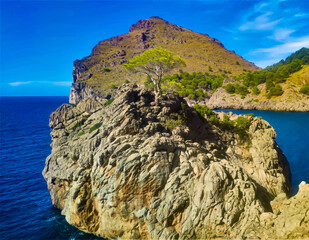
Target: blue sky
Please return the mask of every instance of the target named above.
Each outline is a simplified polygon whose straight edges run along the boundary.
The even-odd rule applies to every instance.
[[[222,42],[227,49],[232,50],[260,67],[264,67],[275,63],[302,47],[309,47],[309,1],[289,0],[264,0],[260,1],[248,0],[207,0],[191,1],[187,0],[171,1],[121,1],[1,1],[1,73],[0,96],[68,96],[72,82],[71,77],[73,61],[89,55],[93,47],[101,40],[128,32],[130,26],[139,20],[148,18],[152,16],[159,16],[166,20],[186,28],[202,33],[206,33]]]

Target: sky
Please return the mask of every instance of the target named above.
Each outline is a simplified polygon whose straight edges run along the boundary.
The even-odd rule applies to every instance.
[[[285,58],[302,47],[309,47],[309,0],[198,0],[194,1],[190,0],[166,1],[159,0],[147,1],[105,1],[1,1],[1,69],[0,96],[68,96],[72,82],[72,75],[73,61],[89,55],[92,49],[99,41],[128,32],[130,26],[139,20],[148,18],[152,16],[158,16],[168,21],[194,31],[207,34],[223,43],[228,50],[233,50],[239,55],[261,67],[271,65]]]

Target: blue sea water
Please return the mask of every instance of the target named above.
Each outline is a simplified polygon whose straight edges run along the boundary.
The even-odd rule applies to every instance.
[[[37,240],[65,240],[100,239],[92,235],[84,233],[67,224],[60,211],[56,209],[52,206],[49,193],[44,179],[42,175],[42,171],[44,167],[45,159],[51,152],[50,143],[51,143],[50,130],[48,125],[50,113],[62,104],[68,102],[68,97],[1,97],[0,134],[0,233],[0,239],[5,240],[26,240],[30,239]]]
[[[0,102],[1,109],[0,116],[0,229],[0,239],[8,240],[17,239],[53,240],[60,239],[74,239],[78,240],[91,239],[100,239],[92,235],[84,233],[67,224],[60,211],[52,206],[49,193],[44,179],[41,173],[44,167],[46,157],[50,154],[51,148],[50,130],[48,123],[50,113],[62,104],[68,102],[68,97],[1,97]],[[297,185],[303,180],[309,182],[309,113],[293,113],[258,111],[243,111],[233,110],[233,112],[243,114],[252,112],[257,116],[261,116],[273,125],[278,133],[277,141],[289,161],[293,176],[292,180],[293,192],[297,191]]]

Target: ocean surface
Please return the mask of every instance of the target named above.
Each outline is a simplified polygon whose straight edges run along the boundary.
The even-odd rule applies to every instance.
[[[30,239],[37,240],[69,240],[100,239],[94,236],[84,233],[66,223],[65,219],[61,214],[60,210],[55,209],[52,205],[45,181],[42,175],[46,157],[50,154],[51,150],[50,144],[51,142],[49,123],[49,114],[64,103],[68,103],[68,97],[0,97],[1,104],[0,127],[0,160],[1,164],[0,169],[0,240],[26,240]]]
[[[52,206],[49,193],[42,172],[45,162],[45,158],[51,153],[50,142],[51,144],[50,130],[48,123],[50,113],[62,104],[68,102],[68,97],[1,97],[0,102],[1,109],[0,116],[0,229],[0,239],[6,240],[19,239],[52,240],[61,239],[65,240],[70,239],[82,240],[87,239],[100,239],[92,235],[84,233],[67,224],[60,211]],[[292,187],[295,194],[298,185],[302,180],[309,181],[309,113],[294,113],[259,111],[246,111],[232,110],[233,112],[243,114],[251,112],[257,116],[261,116],[269,122],[276,129],[278,136],[276,140],[290,163],[292,174]]]

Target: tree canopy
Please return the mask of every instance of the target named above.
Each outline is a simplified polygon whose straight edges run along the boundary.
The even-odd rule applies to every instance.
[[[154,89],[156,96],[161,94],[160,87],[161,80],[164,75],[173,69],[181,66],[185,66],[185,61],[178,56],[173,55],[170,51],[161,47],[155,47],[157,48],[147,50],[142,54],[131,59],[128,63],[123,65],[128,69],[146,74],[151,80],[154,84]]]

